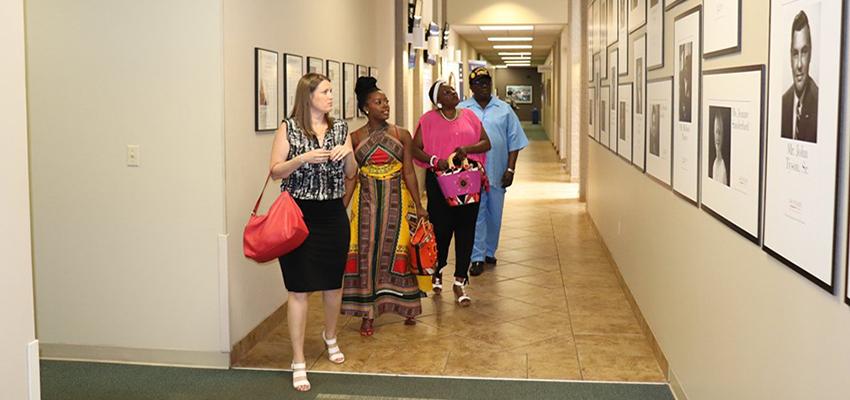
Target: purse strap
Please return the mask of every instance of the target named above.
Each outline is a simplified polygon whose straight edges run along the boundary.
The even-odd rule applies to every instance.
[[[271,171],[270,171],[265,182],[253,209],[251,213],[252,216],[255,216],[263,196],[264,192],[271,177]]]

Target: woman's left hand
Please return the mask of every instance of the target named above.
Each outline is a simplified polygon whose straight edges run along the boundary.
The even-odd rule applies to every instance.
[[[352,147],[348,144],[344,144],[342,145],[338,145],[331,149],[330,156],[330,161],[339,161],[343,159],[353,152]]]

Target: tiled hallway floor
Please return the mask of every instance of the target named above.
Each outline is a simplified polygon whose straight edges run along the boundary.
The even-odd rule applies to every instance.
[[[456,307],[452,292],[422,299],[423,311],[416,326],[404,326],[400,317],[385,315],[377,319],[374,337],[359,336],[360,318],[341,317],[340,345],[348,360],[342,365],[331,364],[327,359],[321,339],[321,297],[312,295],[306,345],[308,364],[312,370],[323,370],[401,374],[611,381],[663,381],[664,377],[648,341],[640,327],[582,204],[577,201],[578,184],[569,183],[550,144],[544,141],[533,141],[520,155],[514,186],[508,191],[497,267],[487,267],[482,275],[472,278],[468,291],[474,302],[469,308]],[[292,359],[286,326],[282,325],[249,352],[236,367],[287,369]],[[447,268],[443,276],[450,277],[452,272]]]

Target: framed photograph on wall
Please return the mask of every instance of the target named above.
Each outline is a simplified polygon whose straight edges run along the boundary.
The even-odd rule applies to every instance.
[[[741,12],[742,0],[703,0],[704,12],[704,32],[710,32],[710,35],[703,35],[704,39],[704,58],[709,58],[739,52],[741,48]]]
[[[369,76],[368,71],[368,67],[363,65],[357,65],[357,70],[356,74],[357,78],[368,76]],[[356,114],[357,118],[361,118],[365,117],[365,113],[364,115],[363,112],[358,109],[356,109]],[[356,78],[355,80],[355,86],[356,84]],[[356,105],[356,101],[355,99],[355,103]]]
[[[634,94],[632,103],[634,108],[633,125],[632,154],[632,162],[640,171],[645,171],[646,133],[646,35],[641,35],[634,43],[634,55],[633,60],[634,80]]]
[[[770,69],[768,83],[767,161],[765,175],[764,250],[780,261],[832,294],[834,286],[835,206],[840,126],[841,89],[846,84],[841,75],[843,55],[842,48],[843,26],[843,2],[835,0],[772,0],[771,5],[770,42]]]
[[[599,92],[600,98],[599,103],[598,122],[599,127],[597,140],[602,146],[609,147],[609,131],[608,127],[610,120],[610,90],[609,85],[602,85]]]
[[[673,8],[686,1],[687,0],[664,0],[665,4],[665,11],[668,11],[673,9]]]
[[[647,41],[647,69],[651,70],[663,68],[664,64],[664,39],[665,35],[664,30],[664,26],[665,16],[663,0],[649,0],[649,5],[647,19],[646,33]]]
[[[586,11],[587,31],[587,52],[585,60],[587,74],[588,76],[588,82],[593,82],[594,76],[592,73],[592,63],[595,46],[596,27],[595,22],[596,22],[594,14],[595,6],[595,2],[590,1]]]
[[[618,14],[619,12],[618,7],[620,0],[607,0],[607,43],[606,47],[612,45],[616,43],[619,37],[618,28]]]
[[[701,59],[701,9],[699,5],[675,18],[674,31],[674,105],[674,135],[673,191],[696,206],[699,196],[699,163],[700,111]]]
[[[356,79],[356,69],[354,64],[350,63],[343,63],[343,92],[342,96],[343,104],[343,119],[349,119],[354,118],[356,113],[356,103],[354,90]]]
[[[629,0],[629,13],[628,17],[629,23],[629,32],[633,32],[646,24],[647,11],[646,4],[646,0]]]
[[[632,137],[633,111],[632,109],[633,83],[626,83],[618,85],[617,120],[617,144],[618,154],[628,162],[632,162]]]
[[[284,102],[285,118],[291,115],[294,104],[295,94],[298,83],[304,74],[303,67],[303,59],[301,56],[293,54],[284,54],[284,61]]]
[[[506,95],[512,97],[517,104],[532,104],[533,100],[532,85],[506,85]]]
[[[617,153],[617,100],[619,75],[618,74],[618,50],[616,49],[617,45],[613,45],[609,53],[609,89],[610,93],[609,98],[609,114],[608,147],[615,153]]]
[[[617,19],[618,23],[618,52],[619,56],[618,61],[618,70],[620,75],[624,76],[628,75],[629,67],[629,39],[628,16],[628,2],[632,0],[616,0],[619,4],[618,9],[619,11]]]
[[[666,77],[647,81],[647,111],[648,115],[647,126],[648,134],[647,138],[646,169],[647,174],[665,186],[670,187],[672,182],[673,142],[672,138],[673,126],[673,77]]]
[[[701,181],[700,202],[704,210],[759,246],[761,219],[761,197],[764,126],[765,65],[756,65],[708,71],[703,72],[703,87],[702,115],[706,116],[702,122]]]
[[[278,106],[279,102],[278,81],[278,71],[279,67],[278,60],[278,52],[259,48],[255,48],[255,131],[259,132],[276,130],[280,123]]]
[[[588,90],[588,126],[587,135],[595,139],[595,119],[596,121],[595,113],[597,112],[596,101],[596,91],[595,87],[589,87]]]
[[[327,60],[326,65],[327,76],[330,79],[335,97],[332,113],[332,117],[336,119],[342,118],[342,109],[344,100],[343,91],[343,81],[341,67],[339,62],[331,60]]]
[[[377,81],[378,79],[378,84],[380,85],[379,71],[378,68],[374,67],[369,67],[369,75],[370,77],[374,77]]]
[[[307,69],[308,73],[318,73],[326,76],[324,65],[324,61],[322,59],[314,57],[309,57],[308,55],[307,59],[308,63],[308,67]]]

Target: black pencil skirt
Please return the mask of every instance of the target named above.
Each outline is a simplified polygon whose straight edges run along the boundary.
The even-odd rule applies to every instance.
[[[290,292],[308,292],[340,289],[350,240],[349,220],[342,199],[335,199],[322,201],[294,199],[302,211],[309,235],[302,245],[293,251],[279,258],[285,286]]]

